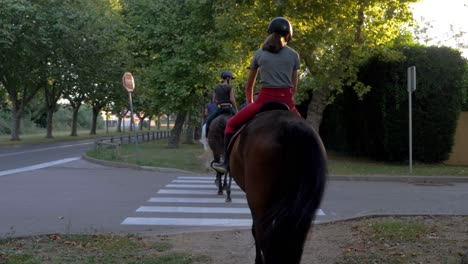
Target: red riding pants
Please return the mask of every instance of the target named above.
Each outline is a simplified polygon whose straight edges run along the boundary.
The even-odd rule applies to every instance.
[[[243,125],[253,118],[255,115],[266,102],[273,101],[278,101],[284,103],[289,106],[290,110],[300,116],[300,115],[295,106],[293,100],[293,94],[291,88],[268,88],[262,87],[257,99],[253,103],[248,105],[242,109],[228,121],[225,129],[224,134],[233,133]]]

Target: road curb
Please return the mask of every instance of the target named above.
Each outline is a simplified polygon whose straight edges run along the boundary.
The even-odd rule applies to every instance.
[[[329,180],[344,181],[362,181],[385,182],[401,182],[405,183],[426,184],[438,184],[461,183],[468,183],[468,177],[460,176],[461,177],[451,176],[390,176],[378,175],[374,176],[356,175],[331,175]]]
[[[358,175],[330,175],[328,180],[335,181],[358,181],[381,182],[395,182],[434,185],[440,184],[461,183],[468,183],[468,177],[460,176],[461,177],[449,176],[392,176],[378,175],[374,176]],[[174,173],[197,174],[193,172],[172,168],[155,167],[147,166],[142,166],[134,164],[115,162],[96,159],[83,154],[82,158],[90,162],[106,166],[120,168],[126,168],[138,170],[142,170],[159,172],[166,173]]]

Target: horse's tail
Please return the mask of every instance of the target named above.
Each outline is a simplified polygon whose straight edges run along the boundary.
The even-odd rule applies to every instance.
[[[283,164],[280,170],[282,177],[277,184],[281,184],[282,193],[277,193],[280,199],[276,200],[271,208],[261,220],[264,232],[262,240],[265,263],[300,263],[306,237],[314,219],[322,198],[325,186],[327,170],[325,149],[319,136],[305,121],[298,122],[282,122],[277,130],[277,139],[281,148]]]

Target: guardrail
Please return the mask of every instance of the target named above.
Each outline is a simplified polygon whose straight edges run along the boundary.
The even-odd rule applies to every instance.
[[[140,143],[141,142],[158,140],[159,139],[167,138],[171,136],[171,131],[165,130],[163,131],[151,131],[134,133],[123,135],[119,135],[104,137],[96,138],[95,143],[95,149],[97,150],[107,148],[114,148],[116,157],[120,158],[121,149],[121,145],[134,143],[136,142]]]

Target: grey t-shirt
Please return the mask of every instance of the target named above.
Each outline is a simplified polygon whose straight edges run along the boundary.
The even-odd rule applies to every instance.
[[[253,69],[258,68],[261,87],[278,88],[285,88],[293,86],[292,79],[292,71],[300,69],[300,62],[298,53],[288,46],[284,46],[278,53],[273,53],[260,49],[255,52],[252,60],[249,69]]]

